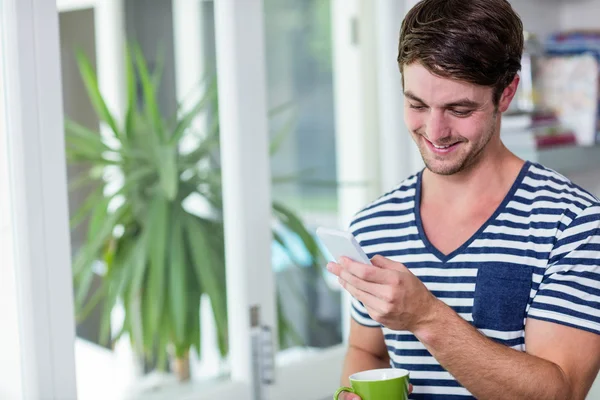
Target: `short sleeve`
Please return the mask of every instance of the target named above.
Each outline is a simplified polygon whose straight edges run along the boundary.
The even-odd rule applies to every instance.
[[[381,324],[373,320],[368,313],[368,312],[362,303],[353,297],[352,296],[351,305],[351,315],[353,319],[361,325],[369,327],[381,327]]]
[[[600,334],[600,205],[592,205],[579,214],[560,235],[551,253],[548,265],[528,313],[528,317],[561,324]]]

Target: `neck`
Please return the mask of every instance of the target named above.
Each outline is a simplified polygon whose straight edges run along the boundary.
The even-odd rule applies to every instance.
[[[422,187],[422,197],[429,201],[441,202],[445,204],[462,204],[476,202],[486,198],[490,199],[504,197],[516,178],[523,165],[523,161],[510,152],[502,143],[499,138],[494,138],[474,163],[458,173],[446,176],[436,174],[427,169],[423,172]]]

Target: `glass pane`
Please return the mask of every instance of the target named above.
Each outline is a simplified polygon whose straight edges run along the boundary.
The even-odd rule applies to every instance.
[[[319,225],[337,226],[337,201],[334,110],[331,35],[330,0],[265,0],[265,28],[269,107],[271,111],[269,122],[272,144],[273,199],[279,208],[274,209],[276,240],[273,247],[273,265],[278,293],[280,344],[282,350],[300,347],[325,348],[341,342],[341,298],[335,281],[331,281],[324,267],[325,262],[312,247],[316,245],[314,232]],[[303,221],[300,226],[285,213],[289,212]]]
[[[100,93],[96,93],[94,80],[103,57],[120,60],[121,55],[102,53],[112,50],[98,46],[97,35],[107,34],[110,24],[94,27],[99,22],[93,8],[60,13],[61,56],[68,163],[69,207],[72,224],[71,239],[78,320],[76,349],[79,399],[104,399],[145,398],[151,393],[174,399],[173,393],[207,387],[209,380],[228,380],[225,274],[220,197],[220,173],[215,160],[218,155],[216,101],[215,87],[209,85],[214,75],[214,31],[212,3],[199,1],[197,21],[203,36],[201,49],[185,48],[187,42],[175,43],[173,2],[158,0],[124,0],[123,5],[126,38],[134,69],[130,86],[125,59],[111,67],[124,77],[121,87],[110,81],[100,82]],[[206,101],[189,120],[191,128],[182,129],[184,118],[177,101],[176,46],[183,46],[190,56],[200,56],[204,68],[212,71],[193,91]],[[136,104],[130,108],[125,100],[119,110],[107,100],[117,133],[112,128],[113,121],[106,117],[101,99],[109,97],[104,90],[108,87]],[[195,385],[181,385],[190,381]]]

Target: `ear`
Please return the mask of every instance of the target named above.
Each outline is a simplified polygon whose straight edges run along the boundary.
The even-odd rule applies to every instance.
[[[498,110],[502,113],[508,110],[509,106],[515,95],[520,81],[520,78],[518,74],[516,74],[513,80],[504,90],[500,98],[498,106]]]

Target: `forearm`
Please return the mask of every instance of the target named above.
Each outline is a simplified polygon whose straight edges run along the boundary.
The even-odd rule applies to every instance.
[[[505,399],[550,400],[570,399],[571,393],[568,382],[562,370],[555,364],[543,359],[515,350],[492,341],[484,336],[447,306],[440,302],[432,320],[415,330],[414,334],[445,369],[449,371],[459,382],[477,398],[483,400]]]
[[[349,386],[349,376],[355,373],[372,369],[389,368],[389,359],[385,358],[380,358],[364,350],[353,346],[349,346],[344,363],[342,377],[342,385]]]

